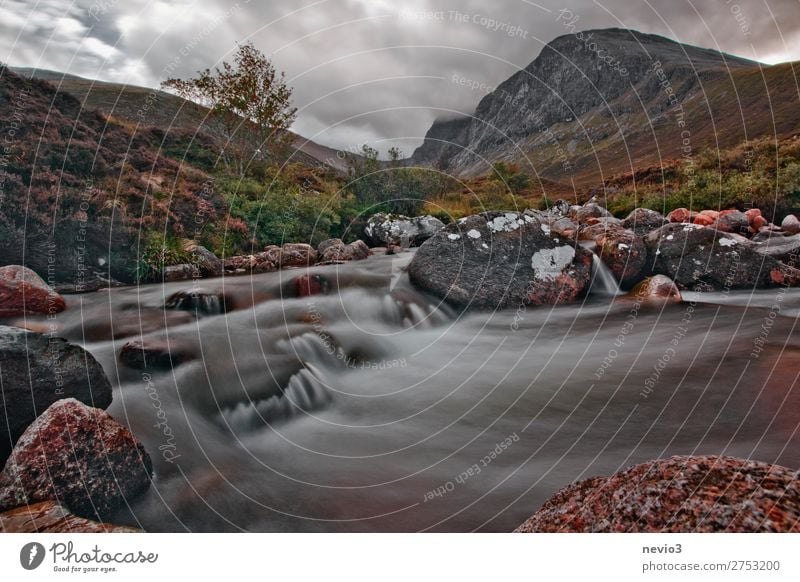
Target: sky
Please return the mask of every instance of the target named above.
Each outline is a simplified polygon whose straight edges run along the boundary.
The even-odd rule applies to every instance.
[[[231,58],[237,42],[252,41],[287,77],[299,112],[293,130],[320,143],[347,151],[366,143],[383,152],[395,146],[409,156],[435,119],[471,113],[481,98],[495,86],[529,64],[547,43],[567,32],[567,21],[580,30],[615,27],[636,29],[770,63],[800,60],[800,0],[544,0],[537,2],[526,0],[166,0],[0,0],[0,60],[12,65],[50,69],[101,80],[156,87],[168,76],[186,77]],[[467,85],[454,79],[475,81]]]

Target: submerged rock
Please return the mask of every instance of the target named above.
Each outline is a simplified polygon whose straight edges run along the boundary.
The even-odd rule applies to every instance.
[[[0,326],[0,378],[2,382],[2,397],[0,401],[0,466],[9,455],[13,445],[31,423],[52,404],[64,398],[74,398],[89,405],[102,408],[108,407],[112,399],[112,389],[103,369],[93,356],[82,348],[63,339],[12,327]]]
[[[753,243],[743,237],[692,224],[672,223],[649,234],[644,240],[648,248],[652,272],[670,277],[681,289],[700,290],[749,289],[782,285],[795,286],[800,285],[800,271],[755,251]]]
[[[515,531],[528,533],[583,532],[701,533],[720,532],[800,532],[800,476],[797,471],[771,464],[728,457],[703,456],[695,457],[676,457],[636,465],[610,477],[598,477],[578,482],[563,489],[547,501],[538,512]]]
[[[365,237],[370,246],[378,246],[387,247],[391,244],[405,248],[411,246],[419,246],[442,229],[444,225],[440,220],[430,215],[411,218],[406,216],[379,213],[374,215],[368,220],[364,230]]]
[[[93,521],[76,516],[53,500],[16,508],[0,514],[0,532],[7,533],[137,533],[142,530],[123,526],[119,526]]]
[[[465,218],[446,227],[420,247],[410,264],[408,270],[411,281],[419,288],[442,298],[456,307],[488,310],[525,305],[551,305],[574,301],[585,293],[591,280],[592,256],[590,252],[571,242],[552,235],[550,227],[530,215],[513,212],[491,212]]]
[[[156,338],[140,339],[127,342],[120,350],[120,361],[131,368],[142,370],[169,370],[175,368],[181,364],[195,360],[198,356],[197,351],[193,345],[176,339],[171,340]]]
[[[681,293],[676,284],[670,278],[663,275],[656,275],[647,278],[637,284],[628,295],[628,297],[648,303],[679,302],[683,301]]]
[[[181,290],[171,295],[165,302],[164,308],[168,310],[187,311],[199,315],[217,315],[225,313],[227,310],[225,298],[222,294],[199,288]]]
[[[152,463],[143,446],[127,429],[118,423],[105,411],[87,406],[71,398],[56,402],[32,423],[18,441],[0,476],[0,512],[38,501],[58,501],[79,516],[102,519],[113,510],[140,493],[149,486],[152,473]]]
[[[27,315],[50,315],[60,313],[66,309],[66,304],[63,298],[51,288],[33,270],[18,265],[0,266],[0,317],[17,317]]]

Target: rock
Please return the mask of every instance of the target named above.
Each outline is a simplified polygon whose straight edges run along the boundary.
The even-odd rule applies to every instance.
[[[625,229],[620,226],[607,226],[599,224],[584,229],[580,234],[581,240],[592,240],[596,246],[595,250],[602,260],[608,267],[619,283],[625,288],[641,280],[641,275],[647,263],[648,252],[642,237],[635,235],[633,231]]]
[[[762,256],[754,250],[752,242],[714,229],[691,224],[671,223],[645,236],[645,243],[648,247],[650,267],[654,274],[663,274],[673,279],[680,289],[703,290],[749,289],[784,285],[795,286],[800,284],[800,271],[771,258]]]
[[[70,398],[53,403],[20,437],[0,476],[0,512],[34,502],[56,500],[81,517],[102,519],[119,506],[139,494],[149,486],[152,473],[152,463],[143,446],[130,432],[103,410],[88,407],[74,399]]]
[[[800,235],[769,238],[760,244],[754,245],[753,249],[760,254],[765,255],[794,267],[796,268],[800,267]]]
[[[645,279],[637,284],[628,295],[629,298],[640,300],[647,303],[677,303],[682,302],[683,299],[680,291],[676,285],[670,278],[663,275],[655,275]]]
[[[165,302],[164,308],[168,310],[188,311],[197,315],[219,315],[227,312],[225,297],[221,294],[200,288],[194,288],[192,289],[179,291],[171,295]]]
[[[456,307],[488,310],[525,305],[548,305],[571,302],[583,295],[590,283],[593,257],[590,252],[575,244],[551,235],[549,226],[541,223],[531,216],[513,212],[490,212],[465,218],[444,228],[419,248],[409,266],[408,271],[412,283],[422,290],[442,298]]]
[[[17,317],[27,315],[50,315],[62,312],[66,309],[66,304],[63,298],[51,288],[32,270],[18,265],[0,266],[0,317]]]
[[[368,220],[364,230],[365,237],[370,246],[385,246],[394,245],[406,248],[410,246],[419,246],[443,228],[444,224],[436,218],[430,215],[411,218],[401,215],[377,213]]]
[[[142,531],[134,528],[102,523],[75,516],[64,507],[53,501],[47,501],[17,508],[0,514],[0,532],[7,533],[138,533]]]
[[[667,215],[667,219],[669,223],[691,223],[696,214],[692,212],[685,208],[680,208],[674,210]]]
[[[13,445],[31,423],[52,404],[64,398],[75,398],[92,406],[105,408],[110,405],[112,398],[112,389],[103,369],[93,356],[77,345],[70,344],[66,340],[12,327],[0,326],[0,378],[2,382],[2,397],[0,401],[0,466],[9,455]]]
[[[293,280],[293,286],[297,297],[306,297],[323,294],[327,294],[331,286],[329,281],[324,277],[318,274],[307,274],[298,277]]]
[[[694,217],[693,224],[704,226],[711,226],[716,223],[716,219],[709,215],[701,213]]]
[[[714,228],[722,232],[733,233],[744,235],[748,234],[750,225],[747,216],[743,213],[737,210],[726,210],[719,213],[719,217],[714,224]]]
[[[162,275],[163,282],[172,282],[190,280],[200,278],[200,271],[192,265],[188,264],[179,264],[164,267]]]
[[[719,218],[721,213],[719,211],[706,209],[706,210],[699,212],[698,216],[705,216],[710,218],[714,221],[715,221]]]
[[[631,230],[637,235],[642,236],[662,226],[667,223],[667,219],[659,212],[645,208],[637,208],[630,213],[622,222],[623,228]]]
[[[590,226],[599,224],[609,226],[617,225],[621,225],[622,221],[612,216],[607,216],[605,217],[591,217],[586,220],[584,224]]]
[[[141,370],[171,370],[184,363],[196,360],[198,356],[197,351],[192,344],[175,339],[157,338],[140,338],[126,343],[121,349],[119,358],[122,363],[131,368]]]
[[[757,217],[761,217],[763,218],[761,210],[756,208],[753,208],[748,210],[744,213],[748,220],[751,224],[752,225],[753,220]]]
[[[767,219],[760,215],[759,215],[748,218],[750,227],[752,233],[756,233],[762,231],[760,230],[770,225]]]
[[[223,262],[213,253],[204,247],[191,241],[184,245],[184,250],[190,254],[192,258],[192,263],[199,271],[201,276],[206,277],[218,277],[223,275]]]
[[[570,203],[563,199],[559,199],[554,202],[552,206],[547,209],[547,213],[555,218],[568,217],[570,212],[571,207]]]
[[[771,464],[728,457],[701,456],[695,457],[674,457],[633,466],[610,477],[598,477],[578,482],[563,489],[547,501],[538,512],[515,531],[520,532],[569,532],[712,533],[800,532],[800,479],[797,471]]]
[[[341,239],[330,239],[320,243],[317,249],[318,260],[325,263],[335,261],[354,261],[363,260],[369,257],[370,253],[370,249],[363,241],[359,240],[349,244],[345,244]]]
[[[287,243],[280,247],[275,245],[268,246],[265,251],[263,256],[258,257],[258,263],[262,262],[274,265],[277,269],[291,267],[308,267],[314,265],[318,259],[317,251],[311,245],[303,243]]]
[[[800,233],[800,220],[794,215],[787,215],[783,220],[781,224],[781,228],[788,233],[792,235]]]
[[[575,218],[579,225],[586,224],[590,218],[596,218],[613,217],[607,209],[594,202],[589,202],[582,206],[577,210]]]
[[[175,311],[144,307],[132,312],[124,312],[111,314],[108,309],[99,309],[82,320],[64,328],[64,334],[70,337],[82,337],[84,341],[91,342],[125,338],[150,333],[164,329],[194,322],[194,317],[189,313],[181,311]]]
[[[564,217],[566,218],[560,218],[551,222],[550,227],[552,233],[562,237],[571,239],[575,238],[578,231],[578,227],[571,219]]]

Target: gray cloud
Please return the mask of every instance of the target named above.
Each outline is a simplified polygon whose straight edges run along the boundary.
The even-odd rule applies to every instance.
[[[250,1],[196,0],[173,1],[125,0],[39,0],[35,5],[23,0],[5,0],[0,5],[0,58],[12,64],[53,69],[104,80],[155,86],[168,74],[184,77],[229,57],[237,41],[251,40],[284,70],[295,89],[295,101],[300,110],[295,130],[322,143],[344,149],[368,142],[384,151],[395,144],[410,154],[434,119],[458,113],[470,113],[488,88],[495,86],[534,59],[545,44],[566,31],[558,15],[565,9],[578,19],[577,28],[629,27],[767,62],[800,59],[800,5],[797,0],[594,0],[553,1],[503,0],[490,4],[483,0],[407,0],[401,4],[390,0],[290,0]],[[486,85],[477,91],[452,83],[455,74]]]

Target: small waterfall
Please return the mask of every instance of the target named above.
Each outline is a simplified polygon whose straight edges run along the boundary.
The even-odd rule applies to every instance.
[[[164,307],[166,309],[192,312],[196,315],[217,315],[224,314],[226,310],[224,299],[220,294],[207,291],[203,289],[196,288],[194,289],[179,291],[170,296],[166,301]]]
[[[592,279],[590,286],[590,293],[595,295],[610,296],[616,296],[622,293],[618,282],[610,270],[602,260],[593,246],[584,246],[592,252],[593,260]]]

